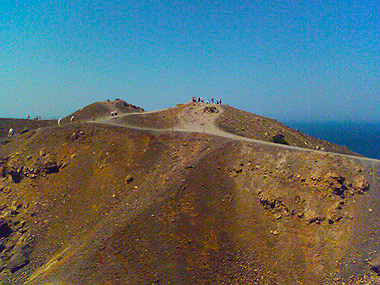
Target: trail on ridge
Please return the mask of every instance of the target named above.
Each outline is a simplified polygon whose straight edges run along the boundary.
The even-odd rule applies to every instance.
[[[194,104],[190,104],[177,113],[177,118],[179,119],[179,123],[175,127],[169,128],[155,128],[134,126],[124,123],[116,122],[118,119],[134,115],[138,116],[159,113],[170,109],[152,111],[127,113],[116,117],[108,116],[99,118],[91,121],[87,121],[87,123],[94,123],[106,125],[110,125],[145,131],[162,132],[177,132],[200,133],[204,133],[229,139],[277,147],[293,150],[323,154],[328,154],[346,157],[356,159],[362,161],[368,161],[378,163],[380,163],[380,160],[376,159],[351,155],[310,149],[294,146],[274,143],[236,135],[223,131],[217,126],[216,121],[223,112],[221,105],[215,105],[203,103],[198,103]],[[216,112],[208,112],[206,107],[215,108]]]

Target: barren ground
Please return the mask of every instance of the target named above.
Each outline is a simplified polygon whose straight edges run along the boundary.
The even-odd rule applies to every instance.
[[[378,284],[379,279],[366,262],[377,257],[380,209],[377,205],[377,196],[380,195],[378,161],[369,159],[271,143],[229,133],[218,128],[218,119],[232,115],[221,106],[216,106],[216,111],[203,104],[186,104],[162,111],[137,114],[133,112],[112,117],[106,112],[93,118],[87,114],[82,121],[34,130],[13,138],[0,148],[0,199],[2,206],[0,232],[1,281],[6,284],[48,284],[60,282],[64,284],[168,284],[218,283],[225,284],[342,284],[350,281],[354,284]],[[290,140],[292,132],[284,136]]]

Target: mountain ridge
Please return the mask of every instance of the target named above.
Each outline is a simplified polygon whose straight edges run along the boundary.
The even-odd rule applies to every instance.
[[[380,211],[372,199],[379,193],[377,162],[310,149],[302,149],[254,140],[219,130],[216,122],[223,114],[232,119],[224,106],[187,103],[165,110],[144,113],[139,111],[113,116],[106,112],[101,116],[89,117],[34,130],[10,138],[8,143],[0,146],[0,201],[2,205],[0,225],[4,230],[0,238],[1,280],[6,283],[45,284],[59,282],[71,284],[86,283],[98,284],[139,283],[265,283],[272,284],[340,282],[347,280],[378,280],[376,275],[365,262],[377,248],[376,242],[371,240],[371,233],[378,230],[377,215]],[[358,246],[356,238],[364,220],[367,228],[359,233],[367,246]]]

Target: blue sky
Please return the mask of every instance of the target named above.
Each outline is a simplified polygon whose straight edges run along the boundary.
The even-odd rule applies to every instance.
[[[120,98],[149,110],[169,107],[189,100],[191,96],[216,97],[235,107],[284,121],[299,120],[341,121],[346,120],[380,121],[379,103],[380,99],[380,1],[77,1],[25,1],[3,1],[0,8],[0,117],[25,117],[29,114],[45,117],[60,117],[96,101]]]

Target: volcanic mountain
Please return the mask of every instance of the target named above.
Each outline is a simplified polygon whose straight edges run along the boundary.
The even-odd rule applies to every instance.
[[[66,117],[60,125],[48,125],[22,133],[18,132],[0,147],[0,259],[0,280],[5,284],[300,284],[378,283],[379,265],[377,261],[380,208],[376,202],[380,193],[378,160],[361,157],[344,147],[305,135],[276,121],[226,106],[197,103],[180,104],[170,109],[148,112],[119,100],[92,104]],[[110,115],[116,109],[118,116]]]

